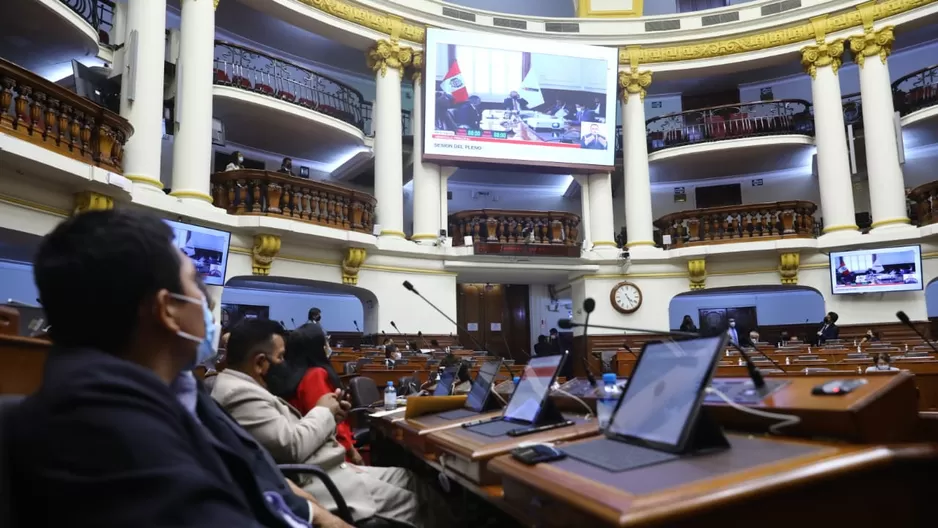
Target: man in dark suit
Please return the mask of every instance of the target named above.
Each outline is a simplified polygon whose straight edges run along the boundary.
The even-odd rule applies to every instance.
[[[511,111],[519,111],[528,109],[528,102],[523,98],[521,98],[518,92],[514,90],[510,92],[510,96],[503,101],[505,109]]]
[[[76,524],[105,528],[135,526],[214,527],[307,526],[262,489],[245,460],[230,454],[178,399],[171,386],[180,374],[211,355],[214,323],[192,262],[173,245],[173,233],[163,221],[148,215],[114,210],[84,213],[66,220],[44,239],[35,258],[34,273],[42,304],[50,324],[53,347],[46,361],[41,388],[10,413],[2,432],[9,462],[14,526],[64,526]],[[34,507],[37,495],[55,507]]]
[[[479,129],[482,116],[481,105],[481,98],[477,96],[473,95],[464,103],[456,109],[454,118],[458,126],[473,129]]]
[[[838,314],[834,312],[829,312],[825,317],[821,327],[817,332],[816,343],[820,345],[829,340],[835,339],[839,339],[839,328],[836,324],[836,322],[839,318]]]
[[[589,123],[597,121],[596,113],[592,110],[585,108],[583,104],[577,103],[575,113],[571,116],[571,120],[574,124]]]
[[[599,125],[595,123],[590,125],[589,133],[583,136],[581,143],[581,147],[585,149],[598,150],[606,150],[608,147],[608,142],[605,136],[601,135]]]

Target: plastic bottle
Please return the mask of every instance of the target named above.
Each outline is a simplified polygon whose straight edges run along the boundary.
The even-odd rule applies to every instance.
[[[384,396],[384,406],[386,411],[392,411],[396,409],[397,405],[397,393],[393,381],[388,381]]]
[[[517,386],[520,382],[520,377],[516,376],[513,377],[513,382],[514,386]]]
[[[617,384],[616,373],[603,373],[603,385],[596,403],[597,407],[597,415],[600,429],[605,430],[610,422],[622,391]]]

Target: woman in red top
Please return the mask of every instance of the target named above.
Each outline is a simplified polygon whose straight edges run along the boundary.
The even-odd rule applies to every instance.
[[[340,379],[327,357],[326,348],[326,337],[321,333],[309,332],[301,328],[290,333],[286,341],[285,359],[293,372],[289,377],[284,388],[278,396],[285,398],[304,415],[316,406],[317,401],[326,394],[333,393],[342,387]],[[362,457],[355,448],[351,427],[344,421],[337,424],[336,439],[346,450],[346,460],[357,465],[363,465]]]

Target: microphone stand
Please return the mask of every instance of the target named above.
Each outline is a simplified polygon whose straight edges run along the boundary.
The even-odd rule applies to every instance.
[[[587,356],[589,353],[588,335],[589,319],[592,312],[595,308],[595,301],[591,298],[587,298],[583,304],[583,308],[586,313],[585,321],[583,327],[584,349],[584,353],[581,358],[585,368],[585,373],[588,383],[595,389],[597,386],[597,382],[590,365]]]
[[[897,318],[905,325],[912,329],[914,333],[918,336],[938,355],[938,350],[932,342],[927,339],[925,335],[920,332],[910,320],[903,310],[896,313]]]
[[[432,348],[432,347],[427,341],[424,336],[423,337],[422,331],[418,331],[417,336],[421,339],[423,343],[428,349]]]

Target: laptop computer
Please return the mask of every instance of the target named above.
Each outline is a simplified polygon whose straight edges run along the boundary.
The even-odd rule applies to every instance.
[[[602,438],[564,447],[563,451],[570,457],[612,472],[620,472],[676,459],[693,452],[711,448],[727,448],[728,444],[720,429],[701,412],[705,395],[727,339],[726,335],[675,341],[646,343]]]
[[[448,396],[452,394],[454,384],[458,369],[458,366],[451,366],[445,368],[440,375],[440,376],[436,383],[436,387],[433,393],[433,396]]]
[[[548,395],[567,356],[565,352],[559,355],[532,358],[525,367],[521,377],[502,415],[492,420],[463,424],[463,427],[484,436],[495,437],[511,433],[515,434],[544,424],[564,421],[558,411],[549,403]]]
[[[452,420],[464,418],[480,414],[484,410],[502,362],[501,360],[485,362],[473,382],[465,403],[464,408],[438,414],[437,417],[447,420]]]

